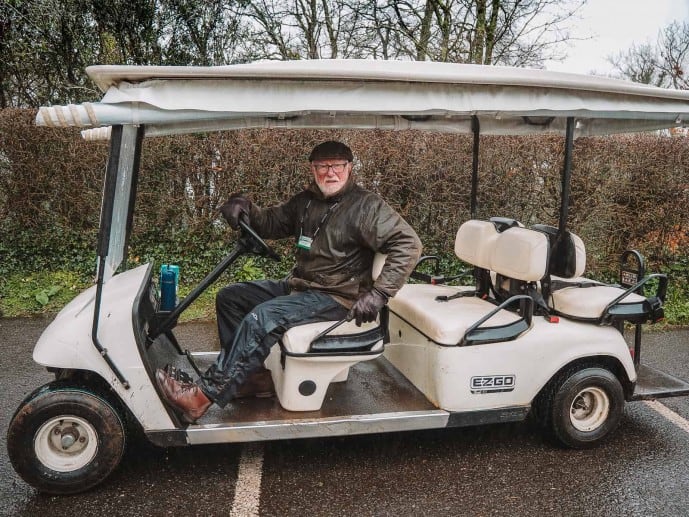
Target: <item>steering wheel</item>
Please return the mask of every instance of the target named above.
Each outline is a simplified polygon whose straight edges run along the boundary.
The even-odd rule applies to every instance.
[[[242,232],[242,238],[246,237],[246,241],[249,241],[249,244],[254,246],[246,246],[247,250],[258,254],[266,256],[276,261],[280,261],[281,259],[280,255],[259,236],[248,223],[247,218],[241,216],[238,222]]]

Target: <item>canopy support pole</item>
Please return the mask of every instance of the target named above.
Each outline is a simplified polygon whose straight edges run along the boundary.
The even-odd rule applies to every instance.
[[[122,126],[113,126],[109,156],[106,171],[103,199],[101,210],[101,220],[99,229],[98,254],[98,267],[92,327],[92,343],[125,389],[129,389],[129,384],[112,360],[98,338],[98,331],[102,297],[104,281],[104,273],[111,230],[111,219],[113,211],[113,202],[117,185],[117,178],[120,156],[118,151],[122,141]]]
[[[477,201],[479,161],[480,127],[479,118],[474,114],[471,119],[471,124],[473,136],[472,163],[471,195],[470,202],[470,209],[471,219],[475,219],[477,215]]]
[[[574,117],[568,117],[566,123],[564,163],[561,178],[561,203],[559,217],[559,225],[558,240],[565,233],[568,214],[571,185],[571,178],[572,158],[575,121]]]

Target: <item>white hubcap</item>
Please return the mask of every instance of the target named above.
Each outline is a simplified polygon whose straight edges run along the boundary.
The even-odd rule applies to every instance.
[[[584,432],[589,432],[594,430],[601,426],[607,419],[610,411],[610,401],[604,390],[596,387],[588,387],[577,394],[574,398],[570,408],[570,417],[572,425],[578,430]]]
[[[97,441],[97,434],[93,426],[85,420],[79,417],[66,415],[53,418],[42,425],[37,432],[34,439],[34,451],[39,461],[47,467],[58,472],[69,472],[77,470],[90,463],[96,455],[98,446]]]

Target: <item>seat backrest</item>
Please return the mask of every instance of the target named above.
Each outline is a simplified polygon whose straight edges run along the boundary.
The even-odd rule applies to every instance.
[[[457,233],[455,243],[455,252],[459,259],[467,263],[489,271],[491,264],[491,259],[496,240],[499,234],[494,224],[490,221],[474,220],[468,220],[460,226]]]
[[[565,231],[561,238],[558,239],[558,228],[547,225],[538,224],[532,226],[532,229],[543,233],[548,238],[550,249],[550,257],[548,267],[548,275],[552,275],[564,278],[573,278],[583,275],[586,265],[586,253],[584,244],[581,238],[569,231]]]
[[[457,233],[455,244],[455,252],[459,258],[465,262],[483,269],[492,271],[508,278],[525,281],[537,281],[544,277],[547,273],[549,253],[549,245],[547,236],[542,232],[520,227],[511,227],[499,232],[494,224],[490,221],[470,220],[461,225]]]
[[[505,277],[522,281],[533,282],[542,279],[547,273],[549,253],[549,246],[547,237],[539,232],[525,228],[514,227],[499,233],[491,260],[491,270]]]

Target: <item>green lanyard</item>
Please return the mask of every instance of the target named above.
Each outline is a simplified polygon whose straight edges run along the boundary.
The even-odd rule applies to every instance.
[[[307,251],[311,250],[312,243],[321,228],[339,202],[337,202],[330,206],[321,219],[312,237],[304,236],[304,222],[312,200],[310,199],[306,205],[300,222],[300,232],[296,247],[298,248]]]

